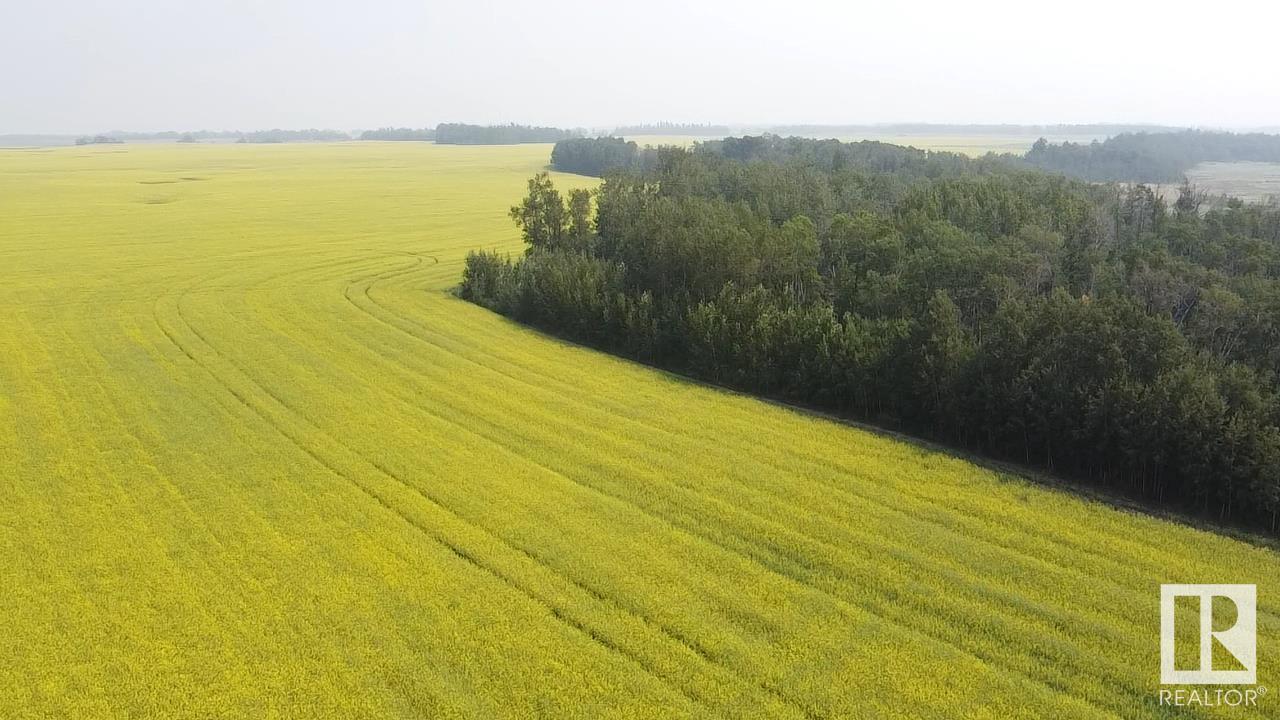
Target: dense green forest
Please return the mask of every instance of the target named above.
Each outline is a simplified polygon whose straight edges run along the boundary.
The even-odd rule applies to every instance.
[[[485,126],[456,123],[440,123],[435,130],[435,141],[439,144],[509,144],[532,143],[551,143],[580,136],[580,131],[555,128],[518,125],[514,124],[493,126]]]
[[[1189,187],[1170,205],[1144,186],[1096,185],[1014,166],[995,156],[979,159],[868,142],[846,143],[765,136],[646,151],[614,139],[569,142],[580,159],[633,153],[591,198],[584,190],[562,197],[545,174],[530,180],[528,197],[511,211],[529,246],[522,259],[477,252],[468,257],[460,293],[474,302],[583,342],[714,382],[835,411],[1051,471],[1164,505],[1275,530],[1280,509],[1280,211],[1236,202],[1207,212]]]
[[[373,141],[429,141],[435,139],[435,130],[431,128],[416,129],[412,128],[383,127],[376,130],[368,130],[361,132],[360,140]]]
[[[641,154],[639,147],[635,142],[616,137],[603,137],[601,138],[575,138],[557,142],[553,148],[551,159],[552,167],[559,171],[600,177],[614,171],[634,168],[640,160]]]
[[[1280,162],[1280,135],[1253,133],[1242,134],[1188,130],[1174,133],[1121,133],[1103,141],[1086,144],[1071,143],[1051,144],[1041,138],[1024,157],[1026,162],[1035,167],[1093,181],[1125,181],[1155,183],[1175,183],[1182,180],[1187,170],[1202,162],[1234,162],[1239,161]]]

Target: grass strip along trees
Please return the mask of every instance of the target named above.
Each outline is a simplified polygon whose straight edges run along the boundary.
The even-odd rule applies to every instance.
[[[480,252],[467,257],[461,295],[507,315],[598,347],[729,386],[837,411],[1094,483],[1154,502],[1276,530],[1280,503],[1280,413],[1276,375],[1280,367],[1280,211],[1241,203],[1202,214],[1190,187],[1170,206],[1145,187],[1091,186],[1054,175],[1014,169],[994,158],[976,160],[888,145],[763,137],[643,151],[604,181],[593,203],[585,190],[562,197],[544,173],[530,180],[526,199],[511,211],[529,247],[521,259]],[[580,162],[597,142],[602,159],[618,155],[619,140],[571,141]]]

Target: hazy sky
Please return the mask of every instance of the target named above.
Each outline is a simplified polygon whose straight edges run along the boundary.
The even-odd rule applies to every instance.
[[[1280,125],[1280,1],[1222,0],[1201,6],[1134,0],[879,2],[679,0],[553,2],[492,0],[329,2],[325,0],[30,0],[13,0],[0,10],[0,132],[86,132],[111,130],[420,127],[443,121],[518,122],[587,127],[662,120],[731,123],[867,123],[900,121],[1009,123],[1134,122],[1240,127]]]

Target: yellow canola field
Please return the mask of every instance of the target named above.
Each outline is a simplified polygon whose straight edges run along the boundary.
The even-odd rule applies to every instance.
[[[1161,582],[1257,583],[1261,686],[1280,681],[1280,563],[1274,551],[1078,499],[921,448],[682,379],[550,338],[452,297],[468,249],[522,249],[505,210],[522,195],[525,180],[546,164],[550,146],[468,147],[409,143],[348,143],[319,145],[112,146],[0,151],[0,717],[552,718],[1179,717],[1157,703]],[[1280,697],[1263,697],[1257,709],[1189,709],[1184,716],[1280,717]],[[558,175],[560,189],[595,181]]]

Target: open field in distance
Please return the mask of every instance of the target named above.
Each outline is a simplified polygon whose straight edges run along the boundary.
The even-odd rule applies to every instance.
[[[1256,162],[1205,162],[1192,167],[1186,174],[1186,178],[1195,188],[1208,194],[1209,205],[1220,203],[1224,197],[1235,197],[1246,201],[1265,204],[1280,200],[1280,164]],[[1183,183],[1179,182],[1150,184],[1155,193],[1169,203],[1176,201]]]
[[[1214,162],[1198,164],[1188,172],[1188,178],[1194,185],[1215,195],[1226,195],[1254,202],[1270,202],[1280,199],[1280,164],[1253,162],[1223,163]]]
[[[652,370],[535,333],[451,295],[468,249],[522,249],[506,212],[551,152],[548,145],[484,147],[401,143],[104,146],[0,152],[0,552],[0,717],[183,717],[681,718],[1004,717],[1103,718],[1157,716],[1160,583],[1258,583],[1260,684],[1277,688],[1280,650],[1280,559],[1274,551],[1030,484],[932,451]],[[1190,709],[1177,717],[1243,717],[1238,709]],[[1280,704],[1264,698],[1260,714],[1280,718]],[[557,175],[561,189],[595,181]]]

